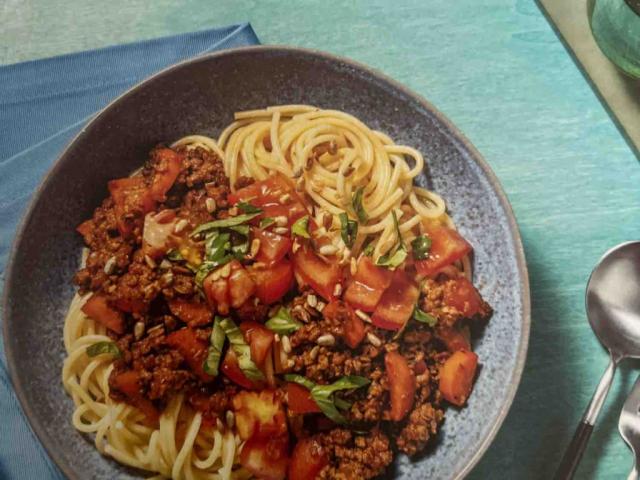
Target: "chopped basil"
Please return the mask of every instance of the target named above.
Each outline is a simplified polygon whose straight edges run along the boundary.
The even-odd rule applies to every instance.
[[[405,260],[407,256],[407,252],[404,246],[399,246],[395,251],[391,250],[377,260],[376,264],[380,266],[393,267],[391,268],[397,267],[402,264]]]
[[[309,216],[305,215],[294,222],[291,229],[292,234],[305,238],[309,239],[310,237],[308,228],[309,220]]]
[[[392,249],[378,259],[379,260],[375,263],[380,266],[392,267],[397,267],[403,263],[407,256],[407,251],[403,241],[399,227],[399,223],[395,211],[391,211],[398,240],[398,248]]]
[[[281,306],[274,316],[265,322],[265,326],[272,331],[281,335],[287,335],[294,332],[303,326],[293,318],[290,313],[285,307]]]
[[[336,423],[341,424],[347,423],[347,419],[343,415],[338,409],[346,410],[350,407],[350,403],[334,395],[335,392],[342,390],[351,390],[363,387],[371,382],[366,378],[359,376],[345,376],[330,385],[318,385],[300,375],[293,375],[285,375],[285,379],[299,384],[310,390],[311,396],[324,414]]]
[[[414,259],[419,260],[423,260],[428,257],[432,242],[430,238],[425,235],[420,235],[414,239],[411,243],[412,247],[412,251]]]
[[[238,358],[238,363],[240,368],[247,378],[255,381],[260,380],[264,380],[264,375],[258,368],[251,358],[250,347],[245,341],[242,333],[233,321],[229,318],[224,318],[219,323],[226,336],[229,340],[231,347]]]
[[[374,246],[373,242],[370,242],[364,249],[362,253],[366,256],[372,256],[374,251]]]
[[[199,225],[198,227],[191,232],[190,236],[193,237],[201,233],[216,229],[234,227],[248,222],[260,214],[258,213],[249,213],[218,220],[217,220]]]
[[[177,262],[182,261],[184,261],[184,258],[177,249],[171,249],[166,255],[167,258],[171,261]]]
[[[210,346],[208,352],[208,354],[203,366],[205,372],[213,376],[218,376],[219,367],[222,351],[225,341],[225,333],[220,324],[222,319],[216,315],[214,322],[210,339]]]
[[[315,387],[315,383],[303,376],[298,374],[285,374],[284,377],[286,381],[298,383],[306,388],[311,391]]]
[[[346,212],[344,212],[339,214],[339,218],[341,223],[341,237],[343,241],[347,247],[351,248],[356,240],[358,229],[358,224],[355,220],[350,220]]]
[[[397,237],[399,245],[404,248],[406,250],[401,233],[399,226],[399,222],[396,213],[392,209],[392,216]]]
[[[242,201],[244,202],[239,202],[236,206],[246,214],[250,214],[257,213],[257,214],[262,213],[262,209],[259,208],[247,202]]]
[[[437,318],[427,313],[422,310],[417,306],[416,306],[413,313],[413,318],[422,323],[424,323],[433,328],[438,322]]]
[[[204,279],[208,276],[210,272],[234,259],[243,259],[249,250],[249,227],[247,224],[228,227],[222,231],[224,229],[214,229],[207,232],[205,239],[205,260],[196,271],[195,279],[197,286],[202,286]]]
[[[352,206],[357,216],[360,223],[366,223],[368,220],[368,216],[364,208],[363,203],[363,195],[364,187],[359,187],[353,195],[352,200]]]
[[[86,352],[89,357],[94,357],[101,354],[110,354],[117,358],[121,357],[122,353],[118,347],[114,342],[108,341],[101,341],[91,345],[86,348]]]
[[[266,228],[274,224],[275,223],[275,219],[272,217],[265,217],[260,220],[260,221],[259,227],[262,229]]]

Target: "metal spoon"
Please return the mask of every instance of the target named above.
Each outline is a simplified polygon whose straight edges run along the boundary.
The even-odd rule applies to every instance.
[[[610,354],[610,361],[579,424],[556,472],[554,480],[563,480],[572,478],[586,448],[597,418],[611,386],[617,365],[624,358],[640,358],[640,240],[619,245],[606,252],[592,272],[586,290],[586,309],[589,323],[600,341]]]

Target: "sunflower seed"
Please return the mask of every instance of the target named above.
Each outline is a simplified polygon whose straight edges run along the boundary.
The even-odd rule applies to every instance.
[[[149,268],[154,269],[157,267],[156,263],[149,255],[145,255],[144,260],[145,258],[145,261],[149,267]]]
[[[106,275],[110,275],[114,272],[116,265],[116,258],[115,256],[111,256],[107,261],[104,266],[103,270]]]
[[[324,302],[318,301],[316,308],[316,309],[318,312],[322,312],[326,305]]]
[[[134,328],[134,336],[136,340],[140,339],[144,333],[145,329],[145,324],[140,321],[135,323]]]
[[[339,283],[337,283],[334,288],[333,293],[333,294],[335,297],[339,297],[341,295],[342,291],[342,285]]]
[[[274,229],[274,233],[281,235],[285,235],[289,232],[288,228],[284,227],[277,227]]]
[[[313,294],[309,294],[306,299],[309,306],[313,308],[317,307],[318,301],[317,297]]]
[[[286,216],[282,215],[278,216],[277,215],[274,219],[275,222],[278,227],[284,227],[288,224],[288,220]]]
[[[382,345],[382,341],[375,335],[371,332],[367,332],[367,339],[372,345],[376,347],[380,347]]]
[[[329,244],[328,245],[324,245],[319,248],[319,253],[322,255],[328,256],[333,255],[337,252],[337,247],[333,245]]]
[[[371,323],[371,319],[368,314],[359,309],[356,309],[355,311],[356,315],[364,321],[368,323]]]
[[[331,346],[335,345],[335,337],[331,334],[324,334],[318,338],[316,342],[318,345],[325,346]]]
[[[174,233],[178,234],[179,233],[185,229],[189,224],[189,222],[185,219],[180,219],[176,224],[174,228]]]
[[[315,345],[317,346],[312,347],[314,348],[310,351],[309,355],[312,360],[314,360],[318,357],[319,351],[319,346]]]
[[[282,347],[285,353],[290,354],[292,349],[290,341],[288,336],[285,335],[281,337]]]
[[[291,198],[290,194],[286,193],[279,197],[279,202],[283,204],[286,204],[289,200]]]
[[[250,256],[251,258],[255,258],[260,248],[261,244],[261,243],[260,239],[256,238],[254,238],[251,243],[250,252]]]
[[[212,198],[208,197],[205,202],[207,211],[210,213],[212,213],[216,210],[217,204],[216,206],[216,201]]]
[[[220,276],[223,278],[227,278],[230,276],[231,272],[231,265],[228,263],[227,263],[219,270],[220,272]]]

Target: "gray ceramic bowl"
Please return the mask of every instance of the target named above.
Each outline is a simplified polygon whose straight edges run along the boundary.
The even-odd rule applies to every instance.
[[[253,47],[213,53],[169,68],[131,89],[98,114],[66,149],[36,193],[17,236],[6,277],[4,331],[7,361],[15,390],[34,431],[58,466],[69,478],[133,478],[137,475],[96,452],[90,439],[71,428],[72,401],[64,392],[59,378],[64,355],[62,332],[64,313],[73,294],[71,278],[78,265],[81,240],[74,230],[107,194],[107,180],[124,176],[140,165],[151,147],[194,132],[215,136],[231,119],[234,111],[288,103],[306,103],[350,112],[371,126],[390,134],[397,142],[411,145],[424,153],[429,163],[429,177],[421,179],[444,196],[459,228],[475,247],[475,280],[487,300],[495,307],[495,314],[475,345],[483,365],[467,409],[450,409],[437,443],[419,460],[411,462],[401,457],[389,476],[406,479],[460,478],[467,474],[491,443],[513,400],[526,357],[530,319],[528,280],[522,245],[512,211],[498,181],[478,152],[446,118],[427,102],[390,79],[352,61],[309,50],[274,47]]]

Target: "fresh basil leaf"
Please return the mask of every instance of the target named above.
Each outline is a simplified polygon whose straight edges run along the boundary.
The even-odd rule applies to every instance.
[[[371,242],[365,247],[362,253],[366,256],[372,256],[374,251],[375,246],[374,248],[373,242]]]
[[[219,372],[219,366],[223,348],[225,341],[225,333],[220,324],[221,318],[216,315],[214,322],[210,339],[210,344],[207,357],[205,360],[203,367],[205,372],[213,376],[217,376]]]
[[[423,260],[428,257],[432,242],[430,238],[425,235],[420,235],[414,239],[411,243],[413,256],[415,260]]]
[[[346,212],[339,213],[339,217],[341,224],[341,237],[346,246],[350,248],[352,247],[356,239],[358,230],[358,224],[355,220],[350,220]]]
[[[94,357],[101,354],[110,354],[117,358],[121,357],[122,355],[121,351],[115,343],[110,341],[101,341],[91,345],[86,348],[86,352],[89,357]]]
[[[287,335],[292,333],[302,327],[302,324],[296,321],[291,315],[288,309],[282,306],[281,306],[274,316],[265,322],[265,326],[272,331],[281,335]]]
[[[260,222],[259,227],[262,229],[266,228],[274,224],[275,224],[275,219],[272,217],[265,217],[260,220]]]
[[[248,379],[256,381],[265,379],[264,375],[258,368],[251,358],[250,347],[245,341],[242,332],[230,318],[225,318],[220,321],[220,325],[230,342],[231,347],[237,356],[239,367]]]
[[[237,216],[224,219],[217,220],[199,225],[196,229],[195,228],[189,236],[193,237],[201,233],[209,231],[214,229],[234,227],[248,222],[260,214],[258,213],[252,213],[248,214],[242,214]]]
[[[368,215],[365,210],[363,204],[363,195],[364,187],[359,187],[353,195],[352,198],[352,206],[357,216],[360,223],[366,223],[368,220]]]
[[[310,234],[308,230],[309,219],[309,215],[305,215],[294,222],[291,229],[292,234],[305,238],[310,239]]]
[[[399,222],[396,213],[392,209],[392,216],[393,220],[399,245],[405,249],[406,250],[401,233],[399,226]]]
[[[340,413],[334,397],[334,393],[340,390],[351,390],[360,388],[370,383],[367,378],[358,376],[346,376],[341,378],[337,381],[329,385],[315,385],[311,390],[311,396],[325,415],[336,423],[341,424],[347,423],[347,419]],[[346,406],[343,400],[339,402],[341,406]]]
[[[329,385],[320,385],[316,384],[302,375],[294,374],[287,374],[283,377],[288,381],[297,383],[310,390],[311,396],[325,415],[338,424],[346,424],[347,420],[338,409],[346,410],[351,407],[351,403],[334,395],[334,393],[340,390],[351,390],[363,387],[371,382],[366,378],[359,376],[346,376]]]
[[[413,318],[418,321],[426,324],[431,327],[434,327],[438,322],[437,318],[427,313],[422,310],[417,306],[416,306],[413,313]]]
[[[407,256],[407,251],[403,246],[399,246],[395,251],[391,250],[384,255],[380,257],[376,263],[376,265],[388,267],[397,267],[403,263]]]
[[[236,206],[246,214],[250,214],[257,213],[257,214],[262,213],[262,209],[259,208],[247,202],[242,201],[244,202],[239,202]]]
[[[309,390],[311,390],[316,386],[315,383],[303,376],[298,374],[285,374],[284,377],[288,382],[292,382],[297,383],[301,385]]]
[[[218,230],[213,230],[206,235],[205,242],[205,258],[210,262],[216,262],[223,258],[231,247],[230,237],[230,233],[219,233]]]
[[[233,231],[245,237],[248,237],[250,229],[249,225],[240,225],[236,226],[228,227],[228,231],[229,230]]]

